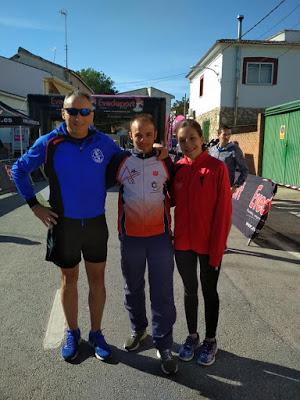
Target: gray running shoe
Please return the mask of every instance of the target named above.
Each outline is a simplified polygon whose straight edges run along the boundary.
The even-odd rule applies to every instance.
[[[208,366],[212,365],[215,361],[215,356],[217,352],[217,344],[216,340],[211,342],[211,341],[204,340],[202,344],[199,349],[199,353],[198,357],[197,362],[199,365]]]
[[[163,372],[167,375],[172,375],[178,372],[178,364],[175,358],[174,358],[170,349],[165,349],[167,350],[157,350],[157,356],[161,361],[161,368]]]
[[[137,332],[132,332],[131,336],[128,338],[124,344],[124,349],[128,351],[133,351],[139,348],[140,345],[142,341],[146,339],[147,335],[147,331],[145,330]]]

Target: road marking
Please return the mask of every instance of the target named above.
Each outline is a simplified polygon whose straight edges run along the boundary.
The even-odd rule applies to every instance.
[[[64,336],[65,326],[65,319],[61,303],[60,296],[60,289],[56,292],[53,304],[48,323],[47,329],[43,343],[43,346],[45,350],[53,349],[59,347]]]
[[[295,252],[293,247],[288,245],[287,243],[282,244],[282,241],[274,237],[273,236],[270,240],[269,238],[270,243],[272,243],[276,245],[280,248],[280,250],[284,251],[288,254],[295,258],[300,259],[300,254],[299,252]]]
[[[286,379],[297,382],[300,382],[300,380],[295,378],[293,378],[286,376],[276,373],[270,371],[264,370],[265,373],[276,376]]]
[[[209,376],[211,378],[221,382],[224,383],[234,386],[242,386],[242,383],[239,381],[233,380],[226,378],[210,374],[207,374],[207,376]]]

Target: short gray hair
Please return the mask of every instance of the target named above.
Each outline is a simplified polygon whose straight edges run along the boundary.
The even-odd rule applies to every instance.
[[[88,100],[92,105],[93,103],[93,101],[91,97],[88,93],[78,90],[73,90],[73,91],[65,95],[63,106],[65,107],[65,106],[67,102],[70,98],[84,98]]]

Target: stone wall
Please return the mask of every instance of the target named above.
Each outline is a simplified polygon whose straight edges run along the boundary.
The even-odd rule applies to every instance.
[[[238,108],[238,124],[233,128],[234,116],[234,109],[222,107],[222,108],[216,108],[213,110],[196,117],[196,119],[200,124],[203,129],[206,120],[210,120],[209,133],[209,137],[207,141],[217,137],[217,132],[221,124],[225,124],[232,128],[231,141],[237,141],[246,158],[250,173],[256,175],[261,175],[262,151],[264,127],[264,120],[263,115],[259,112],[263,109],[245,108]]]
[[[209,139],[216,137],[217,132],[219,127],[219,120],[220,108],[216,108],[208,112],[200,115],[196,117],[197,122],[200,124],[203,129],[203,123],[206,123],[204,122],[210,120],[209,133]]]
[[[255,129],[257,122],[258,115],[264,111],[264,109],[258,108],[238,108],[238,113],[237,124],[233,128],[234,122],[234,108],[226,107],[218,107],[210,111],[197,116],[196,119],[200,124],[203,130],[205,122],[209,121],[209,140],[216,137],[220,125],[224,124],[232,127],[234,132],[248,132]]]
[[[264,108],[238,108],[237,119],[236,125],[247,125],[256,124],[257,122],[257,118],[258,114],[264,112]],[[220,114],[220,124],[225,124],[231,126],[235,125],[234,124],[234,108],[228,107],[221,107]]]

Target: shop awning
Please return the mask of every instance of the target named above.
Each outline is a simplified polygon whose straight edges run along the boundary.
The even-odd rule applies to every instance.
[[[0,127],[26,126],[28,127],[33,126],[38,126],[39,122],[31,119],[25,114],[21,113],[23,112],[18,111],[4,103],[0,101]]]

